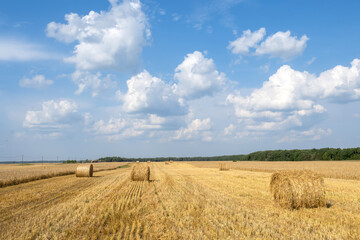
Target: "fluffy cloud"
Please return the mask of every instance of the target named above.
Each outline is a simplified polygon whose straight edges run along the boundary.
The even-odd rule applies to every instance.
[[[256,50],[255,53],[257,55],[264,55],[266,54],[272,57],[279,57],[285,59],[289,59],[297,55],[301,55],[306,47],[306,42],[310,39],[304,34],[299,40],[296,36],[292,36],[290,31],[285,32],[278,32],[269,37],[264,41],[261,44]]]
[[[126,120],[121,118],[110,118],[108,122],[101,120],[97,122],[95,122],[92,128],[92,129],[95,133],[96,134],[116,134],[120,132],[127,124]]]
[[[61,100],[57,101],[53,100],[42,102],[42,109],[37,111],[27,111],[24,122],[23,121],[23,126],[27,128],[52,129],[58,129],[68,127],[75,121],[79,120],[80,116],[78,112],[76,103],[68,100]]]
[[[47,25],[47,35],[67,43],[77,42],[74,51],[74,55],[66,59],[66,61],[75,63],[78,69],[82,70],[105,69],[113,69],[123,71],[133,70],[138,64],[138,59],[143,47],[146,43],[146,40],[150,35],[149,25],[146,17],[141,8],[141,4],[139,0],[125,0],[119,4],[117,0],[110,0],[111,6],[110,11],[102,11],[98,13],[91,10],[88,15],[81,17],[76,13],[72,13],[65,15],[66,24],[52,22]]]
[[[259,42],[263,39],[266,33],[266,32],[265,28],[261,28],[255,32],[251,32],[250,30],[243,31],[243,33],[241,37],[229,43],[228,49],[231,49],[232,53],[235,54],[244,54],[249,52],[250,48],[252,48],[256,47]]]
[[[324,107],[318,103],[319,99],[340,102],[354,101],[360,99],[360,60],[356,59],[351,62],[351,67],[337,66],[331,69],[321,73],[318,77],[307,72],[299,72],[286,65],[282,67],[264,83],[262,87],[253,91],[249,96],[243,97],[239,94],[229,94],[226,100],[233,105],[235,109],[235,114],[247,130],[277,130],[290,129],[296,127],[302,127],[307,119],[314,114],[320,114],[326,111]]]
[[[226,78],[224,73],[219,73],[216,69],[215,65],[212,59],[205,58],[201,52],[196,51],[187,55],[184,60],[175,70],[175,79],[177,82],[174,86],[175,92],[181,96],[187,99],[193,99],[200,98],[204,96],[210,96],[219,91],[223,86],[225,82]]]
[[[49,59],[53,58],[50,54],[44,51],[42,47],[36,44],[26,42],[12,39],[0,39],[0,61],[29,61],[34,60]]]
[[[261,28],[253,33],[249,30],[244,31],[241,37],[233,41],[228,45],[228,49],[231,49],[232,53],[242,55],[250,52],[250,48],[254,48],[255,51],[251,54],[258,55],[268,55],[271,57],[279,57],[285,60],[291,59],[293,56],[301,55],[306,47],[306,43],[309,39],[305,34],[299,39],[295,36],[291,36],[291,31],[282,32],[280,31],[268,37],[263,41],[259,44],[260,41],[264,38],[265,34],[265,28]]]
[[[161,116],[176,115],[181,115],[187,113],[187,108],[180,97],[175,94],[171,86],[165,83],[161,79],[151,76],[145,69],[144,71],[132,77],[127,81],[128,91],[123,95],[119,90],[117,93],[119,99],[123,101],[123,107],[126,112],[131,113],[143,113],[156,114]]]
[[[211,131],[212,126],[211,119],[207,118],[202,120],[200,119],[195,119],[190,122],[186,128],[181,128],[180,130],[176,131],[176,134],[174,138],[176,140],[187,140],[197,138],[201,137],[200,138],[204,141],[211,141],[212,139],[210,129]]]
[[[87,89],[91,89],[93,98],[99,94],[99,93],[108,89],[115,88],[116,86],[116,82],[112,81],[110,75],[105,76],[103,79],[100,73],[92,74],[86,71],[75,71],[72,75],[72,79],[74,83],[78,85],[78,90],[77,88],[76,94],[80,94],[86,90]]]
[[[53,83],[53,81],[45,78],[44,75],[36,75],[31,78],[24,78],[19,81],[19,85],[22,87],[33,88],[40,88],[52,85]]]

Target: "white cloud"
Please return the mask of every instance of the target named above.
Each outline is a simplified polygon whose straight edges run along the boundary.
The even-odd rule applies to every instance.
[[[286,65],[279,68],[277,72],[270,77],[268,81],[264,82],[262,87],[254,90],[249,96],[243,97],[239,94],[229,94],[226,100],[233,105],[235,109],[235,114],[247,130],[277,130],[290,129],[304,126],[304,121],[308,120],[315,114],[320,114],[326,111],[324,107],[318,103],[319,99],[338,102],[339,103],[358,100],[360,99],[360,60],[356,59],[351,62],[351,67],[337,66],[332,69],[321,73],[318,77],[307,72],[299,72]]]
[[[256,47],[259,42],[263,39],[266,33],[266,32],[265,28],[261,28],[255,32],[251,32],[250,30],[243,31],[243,32],[242,36],[233,41],[228,45],[228,49],[231,49],[232,53],[235,54],[245,54],[249,52],[250,48],[252,48]]]
[[[249,30],[243,31],[243,35],[230,43],[227,48],[231,50],[233,54],[237,54],[241,55],[245,54],[250,53],[254,55],[268,55],[271,57],[277,57],[285,59],[283,60],[288,60],[298,55],[301,55],[306,47],[306,43],[309,39],[305,34],[299,39],[295,36],[291,36],[291,31],[282,32],[280,31],[268,37],[260,43],[260,42],[264,37],[266,33],[265,28],[261,28],[253,33]],[[254,50],[252,53],[249,48],[253,48]]]
[[[79,120],[80,117],[77,110],[77,106],[75,102],[68,100],[61,100],[57,101],[53,100],[42,102],[42,109],[37,111],[27,111],[24,122],[23,121],[23,126],[27,128],[32,128],[47,129],[45,128],[54,129],[58,129],[68,127],[75,121]]]
[[[285,142],[304,141],[309,141],[307,140],[315,141],[327,136],[331,135],[332,133],[331,129],[313,128],[312,129],[304,131],[296,131],[292,130],[289,135],[285,136],[277,141],[277,142],[281,143]]]
[[[278,32],[270,36],[264,41],[260,45],[257,49],[256,47],[255,55],[264,55],[266,54],[271,56],[269,57],[279,57],[285,59],[289,59],[297,55],[301,55],[306,47],[306,42],[310,39],[304,34],[299,40],[296,36],[292,36],[290,31],[285,32]]]
[[[116,87],[116,82],[112,81],[110,75],[108,75],[103,78],[99,72],[95,74],[91,74],[90,72],[84,71],[75,71],[72,75],[72,79],[75,84],[77,84],[78,88],[75,94],[79,94],[83,93],[86,89],[91,89],[93,98],[94,97],[96,97],[100,92],[108,90]]]
[[[174,76],[177,82],[174,86],[175,92],[181,96],[187,99],[193,99],[200,98],[204,96],[211,96],[215,93],[221,90],[225,82],[226,78],[225,73],[219,73],[216,69],[215,65],[212,59],[205,58],[201,52],[195,51],[187,55],[182,63],[178,65],[174,72],[176,72]]]
[[[32,43],[21,41],[14,39],[1,39],[0,37],[0,61],[28,61],[35,60],[50,59],[55,57],[53,56],[52,55],[48,53],[39,45]]]
[[[172,19],[175,21],[176,21],[180,20],[181,16],[181,15],[177,13],[173,13],[172,15]]]
[[[123,101],[123,107],[126,112],[131,113],[144,113],[155,114],[163,116],[176,115],[182,115],[187,112],[187,108],[183,101],[179,96],[175,94],[171,86],[167,84],[160,79],[152,76],[145,70],[144,71],[132,77],[127,81],[128,91],[123,95],[119,90],[117,93],[119,99]]]
[[[141,4],[139,0],[125,0],[119,3],[114,0],[110,0],[111,8],[107,11],[96,12],[90,11],[88,15],[81,17],[77,13],[72,13],[65,15],[66,24],[52,22],[47,25],[47,35],[67,43],[73,42],[77,42],[74,51],[74,55],[66,59],[66,61],[75,63],[78,69],[83,70],[106,69],[113,69],[123,71],[129,71],[133,70],[137,67],[140,55],[143,47],[146,43],[146,39],[150,37],[149,25],[146,17],[141,8]]]
[[[190,122],[186,128],[181,128],[180,130],[176,131],[176,134],[174,138],[176,140],[187,140],[197,138],[201,137],[200,138],[204,141],[211,141],[212,139],[210,129],[211,131],[212,126],[211,119],[207,118],[202,120],[200,119],[195,119]]]
[[[120,132],[127,124],[126,120],[122,118],[110,118],[108,122],[105,122],[102,120],[95,122],[92,128],[92,129],[95,133],[96,134],[116,134]]]
[[[19,81],[19,85],[22,87],[33,88],[40,88],[52,85],[53,83],[53,81],[45,78],[44,75],[36,75],[31,78],[24,78]]]
[[[236,130],[236,126],[234,124],[230,124],[229,126],[224,129],[224,135],[233,135],[235,130]]]

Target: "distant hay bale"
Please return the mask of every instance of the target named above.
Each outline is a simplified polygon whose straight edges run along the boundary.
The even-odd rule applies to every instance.
[[[151,163],[151,161],[147,161],[147,163]]]
[[[137,164],[139,164],[139,161],[136,161]]]
[[[170,160],[170,163],[173,163],[173,160]]]
[[[315,173],[309,170],[291,171],[282,171],[273,173],[271,177],[270,188],[271,193],[274,199],[281,207],[289,209],[309,208],[326,207],[325,192],[324,181],[322,177]]]
[[[165,165],[168,165],[170,163],[167,161],[165,161]]]
[[[145,165],[134,165],[131,172],[131,180],[134,181],[149,181],[150,179],[150,167]]]
[[[93,165],[91,164],[82,164],[84,165],[79,165],[76,170],[76,177],[92,177],[93,175]]]
[[[95,162],[93,161],[95,160],[91,160],[91,163]]]
[[[229,166],[225,163],[220,163],[219,166],[219,170],[221,171],[225,171],[230,170]]]

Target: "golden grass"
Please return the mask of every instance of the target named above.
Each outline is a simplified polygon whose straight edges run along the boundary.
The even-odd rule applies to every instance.
[[[218,163],[227,163],[231,169],[244,170],[248,171],[263,172],[270,172],[270,173],[282,170],[311,170],[323,177],[331,178],[344,179],[349,179],[360,180],[360,161],[356,160],[357,161],[313,161],[291,162],[275,162],[253,161],[248,161],[234,162],[230,161],[222,162],[218,161],[204,162],[200,161],[194,162],[187,162],[190,164],[197,167],[206,168],[218,168]]]
[[[219,163],[219,170],[222,171],[226,171],[230,170],[228,164],[226,163]]]
[[[93,175],[93,164],[81,164],[80,166],[79,164],[76,170],[76,177],[92,177]]]
[[[150,179],[150,167],[146,165],[134,165],[130,174],[130,177],[132,181],[149,181]]]
[[[37,180],[45,179],[60,176],[75,174],[76,169],[78,165],[76,164],[49,163],[48,163],[44,164],[31,164],[27,165],[17,164],[0,164],[0,188],[3,187],[25,183]],[[126,163],[108,162],[110,163],[93,163],[94,168],[94,172],[102,171],[108,169],[115,169],[120,166],[128,164]]]
[[[324,181],[322,177],[315,173],[311,171],[307,170],[296,170],[294,171],[288,170],[284,171],[280,171],[272,174],[270,184],[270,190],[272,195],[274,199],[281,207],[289,209],[309,208],[324,207],[326,206]]]
[[[129,177],[132,168],[122,168],[111,171],[104,171],[97,173],[97,177],[85,179],[71,175],[36,181],[0,189],[0,239],[175,239],[357,239],[360,234],[360,181],[356,180],[335,179],[325,178],[326,198],[330,206],[329,208],[300,209],[296,211],[292,211],[280,208],[273,202],[269,187],[271,173],[235,170],[221,172],[216,168],[199,168],[179,162],[175,165],[164,165],[164,163],[152,163],[151,177],[155,181],[132,181]]]

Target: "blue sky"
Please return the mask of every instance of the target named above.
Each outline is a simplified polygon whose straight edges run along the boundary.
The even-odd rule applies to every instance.
[[[258,0],[192,1],[119,0],[101,1],[21,1],[1,1],[0,9],[0,161],[20,160],[23,154],[26,160],[53,159],[69,159],[96,158],[104,156],[146,157],[165,156],[205,156],[249,153],[257,150],[332,147],[359,147],[360,137],[360,30],[360,1],[262,1]]]

